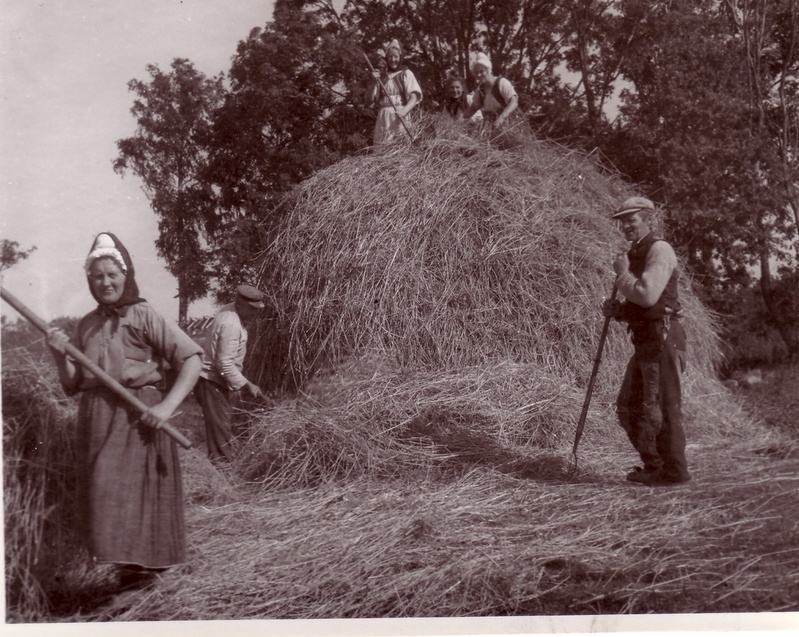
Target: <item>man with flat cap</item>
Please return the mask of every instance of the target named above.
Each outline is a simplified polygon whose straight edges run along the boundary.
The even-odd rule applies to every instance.
[[[682,424],[681,375],[685,368],[686,336],[680,321],[677,258],[671,246],[652,232],[651,221],[655,206],[648,198],[634,197],[628,199],[611,216],[618,221],[626,240],[632,243],[629,251],[616,256],[613,265],[616,275],[615,288],[625,301],[606,301],[603,305],[603,314],[627,323],[634,347],[617,400],[618,421],[640,456],[643,466],[637,466],[626,475],[628,480],[650,486],[667,486],[681,484],[690,480],[685,457],[685,436]]]
[[[263,292],[250,285],[239,285],[234,302],[223,306],[216,315],[206,334],[203,355],[203,366],[195,390],[196,397],[202,408],[205,423],[209,459],[231,461],[235,455],[235,437],[232,420],[234,406],[240,399],[241,392],[245,391],[253,398],[262,398],[264,394],[260,388],[243,375],[242,370],[247,344],[247,325],[265,305]]]

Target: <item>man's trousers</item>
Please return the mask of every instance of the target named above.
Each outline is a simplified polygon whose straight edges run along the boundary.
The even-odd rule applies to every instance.
[[[238,392],[230,390],[210,380],[200,377],[195,388],[195,395],[202,408],[205,424],[208,455],[211,460],[225,459],[230,462],[234,459],[236,450],[233,416],[234,405],[238,402]]]
[[[683,481],[689,478],[685,454],[686,439],[682,425],[681,397],[681,375],[685,367],[686,354],[684,329],[676,320],[672,320],[664,343],[654,337],[636,345],[634,353],[628,364],[617,402],[617,411],[619,422],[643,461],[645,472],[659,472],[669,480]]]

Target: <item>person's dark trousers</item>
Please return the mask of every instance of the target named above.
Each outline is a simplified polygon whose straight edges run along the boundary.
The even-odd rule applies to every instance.
[[[195,395],[202,408],[205,424],[208,455],[211,460],[225,459],[230,462],[235,458],[235,437],[233,429],[232,417],[236,393],[214,382],[201,377],[195,387]]]
[[[629,362],[617,401],[617,411],[619,422],[643,461],[645,471],[652,472],[660,471],[665,478],[674,481],[683,481],[689,478],[685,454],[685,436],[682,424],[680,378],[685,366],[685,336],[682,326],[673,320],[668,335],[663,346],[655,339],[636,345],[634,354]]]

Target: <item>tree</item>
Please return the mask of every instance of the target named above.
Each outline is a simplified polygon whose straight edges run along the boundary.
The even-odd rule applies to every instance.
[[[767,307],[771,260],[781,253],[790,237],[785,200],[776,184],[781,183],[780,159],[764,121],[761,100],[766,91],[763,82],[767,48],[762,40],[756,45],[732,31],[723,4],[715,1],[673,0],[654,3],[632,0],[623,5],[638,32],[633,44],[633,54],[626,57],[621,70],[633,86],[623,94],[620,124],[603,149],[631,180],[643,185],[649,194],[666,205],[671,238],[684,255],[697,281],[704,286],[710,299],[718,295],[718,288],[732,284],[746,286],[753,275],[759,277]],[[785,341],[791,351],[795,344]],[[790,329],[783,336],[790,338]]]
[[[369,76],[353,39],[340,36],[339,26],[322,5],[300,0],[276,0],[274,20],[262,28],[255,28],[239,44],[229,72],[230,90],[213,120],[213,145],[204,178],[218,190],[223,223],[210,239],[215,249],[214,277],[229,283],[252,271],[252,261],[268,240],[270,228],[278,219],[280,197],[294,185],[320,169],[364,148],[371,134],[372,116],[361,104]]]
[[[792,314],[784,311],[783,285],[777,282],[772,273],[772,260],[785,261],[790,254],[786,247],[796,240],[799,222],[799,163],[796,156],[799,151],[799,107],[797,103],[799,79],[799,10],[795,1],[775,0],[726,0],[725,5],[734,36],[744,53],[745,65],[743,69],[748,80],[747,100],[754,114],[751,126],[752,134],[770,141],[776,157],[768,169],[761,165],[762,181],[772,189],[772,208],[762,210],[759,226],[763,232],[759,242],[760,256],[760,288],[771,319],[787,346],[791,357],[799,356],[799,343]]]
[[[0,272],[4,271],[19,262],[28,258],[31,253],[36,250],[36,246],[33,246],[27,250],[19,250],[19,242],[3,239],[0,242]]]
[[[158,220],[159,236],[155,243],[157,252],[167,262],[167,268],[178,280],[179,322],[185,324],[189,304],[205,295],[210,288],[210,254],[206,240],[222,222],[217,213],[216,195],[204,176],[208,161],[212,115],[224,97],[223,76],[208,79],[187,60],[176,58],[171,65],[171,72],[165,74],[155,65],[147,65],[150,81],[131,80],[127,86],[137,97],[131,110],[138,124],[134,136],[116,141],[120,155],[113,162],[114,170],[123,176],[129,169],[142,180],[143,189]]]
[[[638,35],[633,42],[633,53],[627,57],[621,68],[633,87],[623,93],[619,128],[603,149],[631,181],[641,184],[652,197],[666,204],[671,237],[682,251],[695,275],[705,284],[711,284],[717,276],[736,277],[757,258],[749,249],[759,231],[751,202],[769,195],[758,181],[753,159],[762,153],[762,142],[749,134],[751,111],[745,99],[746,83],[739,71],[741,58],[718,16],[713,17],[712,2],[679,1],[651,3],[646,10],[641,2],[635,7]]]

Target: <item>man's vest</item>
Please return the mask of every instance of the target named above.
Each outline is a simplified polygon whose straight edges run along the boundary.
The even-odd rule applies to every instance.
[[[628,301],[624,304],[623,319],[631,325],[647,321],[656,321],[667,315],[677,314],[681,308],[678,297],[678,276],[676,268],[672,273],[661,296],[653,306],[647,308]],[[633,245],[628,253],[630,271],[635,277],[640,278],[645,270],[646,260],[650,248],[658,241],[664,240],[656,237],[651,232]]]

